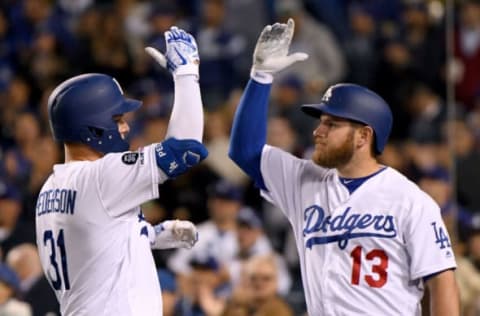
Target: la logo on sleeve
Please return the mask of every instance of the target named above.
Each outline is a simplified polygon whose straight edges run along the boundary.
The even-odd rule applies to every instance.
[[[435,243],[437,243],[439,245],[440,249],[448,248],[452,247],[451,246],[448,236],[444,231],[444,228],[440,226],[441,227],[437,227],[437,223],[436,222],[432,222],[431,224],[433,228],[435,236]]]

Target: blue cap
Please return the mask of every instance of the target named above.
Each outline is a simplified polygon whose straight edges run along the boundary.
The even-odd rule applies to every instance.
[[[217,182],[211,187],[210,186],[209,195],[210,197],[214,197],[222,199],[241,201],[243,196],[242,189],[238,186],[224,179]]]
[[[20,281],[16,273],[11,268],[4,264],[0,263],[0,282],[4,283],[13,289],[13,290],[18,291],[20,286]]]
[[[445,182],[449,182],[450,178],[450,176],[448,170],[442,167],[438,166],[433,168],[425,170],[420,170],[420,177],[422,178],[426,178],[434,180],[437,180]]]
[[[2,199],[19,201],[23,200],[20,192],[14,185],[7,182],[8,181],[0,180],[0,199]]]
[[[304,84],[302,80],[302,79],[295,75],[288,75],[280,80],[279,85],[282,87],[289,87],[296,90],[301,91],[303,90]]]
[[[201,258],[199,257],[195,257],[190,261],[190,265],[195,269],[207,270],[218,271],[220,264],[216,258],[212,256],[205,256]]]
[[[243,207],[239,212],[237,216],[237,220],[238,224],[247,226],[253,228],[262,228],[262,222],[260,218],[252,208],[248,207]]]
[[[13,70],[10,64],[9,63],[0,61],[0,92],[3,92],[7,90],[13,78]]]
[[[167,1],[157,1],[153,6],[149,15],[150,20],[151,19],[157,16],[163,16],[167,15],[171,16],[172,15],[176,15],[178,12],[178,6],[172,1],[173,2]]]

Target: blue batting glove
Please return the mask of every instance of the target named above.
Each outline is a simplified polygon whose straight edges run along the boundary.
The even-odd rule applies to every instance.
[[[172,73],[174,77],[184,75],[192,75],[199,76],[199,63],[200,61],[197,44],[193,36],[183,30],[174,26],[170,28],[170,30],[165,32],[164,35],[166,43],[166,50],[165,55],[161,53],[154,48],[150,47],[145,48],[146,52],[150,54],[159,64],[166,68]]]
[[[155,150],[157,166],[170,178],[175,178],[184,173],[189,169],[199,163],[207,157],[208,152],[205,146],[201,143],[195,140],[189,139],[180,139],[170,138],[158,144],[157,143]]]

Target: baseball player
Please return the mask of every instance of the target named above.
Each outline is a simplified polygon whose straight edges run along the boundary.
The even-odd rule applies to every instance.
[[[48,101],[48,110],[53,136],[65,146],[65,163],[55,165],[52,173],[42,188],[36,206],[36,225],[37,243],[43,269],[59,301],[62,315],[162,315],[161,293],[151,249],[192,247],[197,239],[196,227],[189,221],[166,221],[154,227],[145,221],[139,205],[158,196],[158,185],[185,172],[207,156],[207,151],[201,143],[203,131],[203,114],[198,79],[199,56],[195,39],[183,30],[173,27],[165,33],[167,46],[165,56],[152,48],[145,49],[150,55],[173,74],[175,86],[175,98],[166,139],[131,152],[125,138],[129,130],[123,114],[140,108],[140,101],[125,98],[118,82],[112,77],[102,74],[84,74],[65,81],[53,91]]]
[[[254,53],[251,77],[235,114],[229,155],[255,182],[264,197],[282,209],[292,225],[299,254],[304,291],[309,315],[421,315],[420,303],[426,284],[430,293],[431,315],[459,315],[458,292],[453,271],[456,265],[448,234],[441,217],[439,208],[429,196],[396,170],[380,164],[376,158],[383,150],[391,130],[392,116],[389,107],[381,97],[366,88],[352,84],[337,84],[327,89],[319,104],[305,105],[301,108],[305,113],[319,118],[318,127],[312,132],[315,145],[312,160],[299,159],[288,153],[265,144],[268,97],[274,74],[291,64],[309,57],[303,53],[287,54],[295,25],[290,19],[287,24],[276,24],[265,27],[258,40]]]

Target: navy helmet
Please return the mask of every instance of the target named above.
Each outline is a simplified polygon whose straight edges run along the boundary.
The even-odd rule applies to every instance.
[[[59,142],[79,142],[87,145],[99,152],[104,153],[128,151],[130,145],[120,135],[117,124],[113,119],[114,115],[119,115],[136,110],[141,106],[141,101],[125,98],[121,86],[113,77],[103,74],[90,73],[76,76],[65,81],[55,88],[48,99],[48,110],[50,126],[55,140]]]
[[[393,122],[393,117],[389,106],[384,99],[374,92],[360,85],[343,83],[331,86],[324,94],[319,104],[308,104],[302,106],[303,112],[311,116],[319,118],[322,113],[362,123],[371,127],[374,131],[375,149],[376,154],[382,153],[389,137]]]

